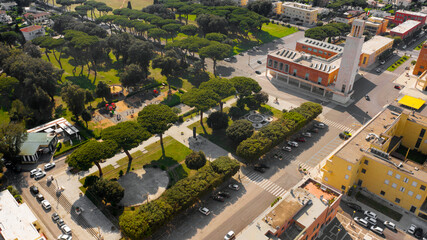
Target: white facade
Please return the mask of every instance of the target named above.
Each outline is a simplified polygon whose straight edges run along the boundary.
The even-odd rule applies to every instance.
[[[2,10],[0,10],[0,23],[10,23],[12,20],[12,18],[6,14],[6,11]]]
[[[355,79],[358,69],[359,61],[359,57],[361,53],[364,41],[363,33],[365,24],[363,20],[356,19],[353,22],[351,33],[347,36],[344,50],[338,75],[337,80],[335,84],[335,90],[338,92],[333,94],[333,100],[343,103],[347,103],[350,99],[353,92],[353,87]]]
[[[314,8],[310,5],[308,5],[292,2],[284,2],[282,5],[282,14],[292,19],[297,19],[301,20],[304,24],[308,25],[312,25],[316,23],[317,21],[317,16],[318,10]]]
[[[45,36],[45,30],[43,27],[35,25],[30,26],[25,28],[22,28],[21,31],[23,34],[26,41],[30,41],[36,38],[41,36]]]

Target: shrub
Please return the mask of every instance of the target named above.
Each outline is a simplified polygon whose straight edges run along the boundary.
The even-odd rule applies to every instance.
[[[91,175],[87,177],[86,177],[84,182],[83,187],[87,188],[93,185],[93,183],[94,185],[97,180],[98,182],[99,177],[97,176]]]
[[[124,172],[122,171],[124,170],[120,170],[119,173],[119,177],[122,177]]]
[[[185,161],[186,164],[189,169],[193,169],[195,170],[199,169],[205,165],[206,163],[206,158],[205,154],[201,151],[197,152],[193,152],[186,156]]]
[[[226,135],[234,142],[237,144],[245,140],[250,137],[251,137],[254,132],[254,128],[251,122],[247,120],[243,119],[242,120],[238,120],[234,122],[228,127],[226,131]]]
[[[223,112],[214,112],[210,114],[207,120],[207,125],[214,130],[224,129],[224,128],[228,127],[228,121],[229,119],[227,114]]]
[[[270,149],[272,142],[271,140],[265,137],[261,134],[254,134],[252,137],[245,140],[240,143],[236,150],[237,155],[238,155],[249,161],[253,161],[257,160]]]
[[[87,192],[86,190],[86,195],[92,195],[92,197],[96,196],[95,197],[103,202],[112,204],[114,206],[119,203],[124,196],[124,188],[116,181],[111,181],[106,179],[100,178],[92,186],[88,187]]]
[[[244,111],[241,108],[234,106],[230,108],[228,113],[229,115],[233,120],[238,119],[244,115]]]

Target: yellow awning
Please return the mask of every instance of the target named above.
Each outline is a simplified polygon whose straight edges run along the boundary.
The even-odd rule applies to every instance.
[[[400,99],[398,103],[417,110],[422,107],[425,103],[425,101],[424,100],[413,97],[406,95]]]

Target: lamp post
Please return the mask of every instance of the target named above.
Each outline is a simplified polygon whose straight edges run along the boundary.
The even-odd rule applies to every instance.
[[[339,227],[338,230],[336,240],[338,239],[338,236],[341,230]]]
[[[353,211],[351,222],[351,224],[349,225],[353,226],[354,215],[356,211]]]

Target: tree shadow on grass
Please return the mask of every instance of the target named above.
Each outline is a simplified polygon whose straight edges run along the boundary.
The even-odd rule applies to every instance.
[[[69,76],[65,77],[66,80],[72,82],[72,83],[77,85],[84,89],[95,90],[96,87],[92,80],[88,78],[89,77],[82,75],[84,76]]]
[[[168,78],[167,76],[167,81],[169,84],[178,88],[182,88],[183,84],[182,78],[181,80],[179,77],[173,76],[169,76]]]
[[[161,156],[160,158],[156,160],[152,160],[150,163],[150,165],[157,166],[161,166],[159,167],[163,169],[161,170],[166,170],[167,167],[169,167],[173,166],[177,164],[179,164],[179,162],[172,157],[166,156]]]
[[[198,88],[200,85],[200,84],[209,80],[210,80],[210,77],[208,73],[206,72],[201,72],[198,74],[193,74],[186,72],[182,77],[188,80],[194,87]]]

